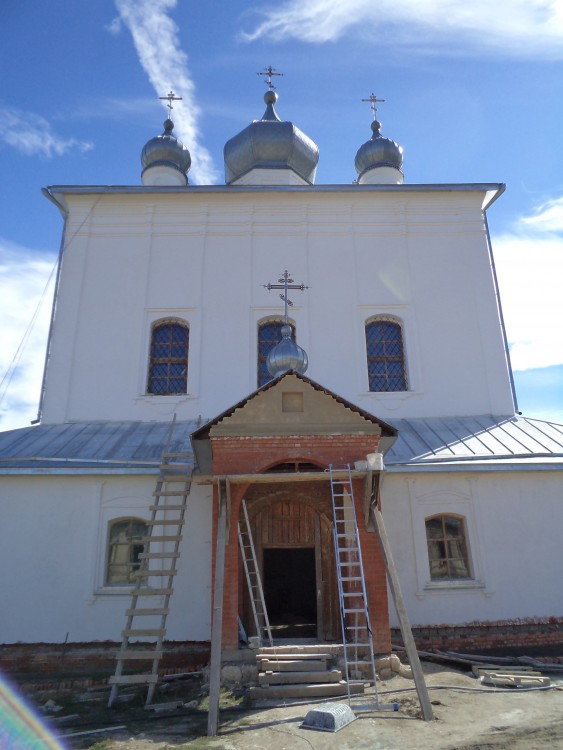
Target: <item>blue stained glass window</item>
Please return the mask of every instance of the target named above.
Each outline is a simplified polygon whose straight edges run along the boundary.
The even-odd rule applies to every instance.
[[[151,339],[149,374],[147,391],[152,394],[160,395],[187,393],[188,354],[189,350],[189,329],[186,324],[169,321],[157,324],[153,327]]]
[[[407,384],[402,332],[400,324],[393,321],[381,319],[367,323],[365,328],[369,390],[377,392],[402,391],[407,390]]]

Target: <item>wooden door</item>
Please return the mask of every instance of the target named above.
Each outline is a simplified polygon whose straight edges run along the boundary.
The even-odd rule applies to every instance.
[[[264,549],[272,548],[283,549],[305,547],[314,549],[317,608],[317,637],[321,640],[333,641],[339,637],[339,614],[331,519],[317,503],[308,501],[307,497],[302,494],[292,494],[291,490],[286,490],[281,493],[275,492],[268,496],[249,503],[249,512],[258,560],[263,572]]]

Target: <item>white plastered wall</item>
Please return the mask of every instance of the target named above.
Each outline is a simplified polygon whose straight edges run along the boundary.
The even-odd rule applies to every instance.
[[[490,621],[531,617],[563,616],[560,572],[563,567],[563,551],[557,531],[563,524],[563,503],[561,499],[562,471],[513,471],[451,472],[386,473],[382,491],[383,513],[407,609],[413,625],[461,624],[476,621]],[[438,513],[461,515],[465,520],[472,578],[468,580],[434,582],[430,578],[424,519]],[[398,625],[392,602],[390,608],[392,625]]]
[[[2,478],[0,562],[2,570],[14,572],[4,577],[0,626],[0,642],[63,642],[67,633],[69,641],[120,640],[125,610],[130,600],[127,587],[104,585],[108,524],[113,519],[127,517],[149,518],[155,479],[151,477],[20,476]],[[202,641],[210,638],[211,576],[211,489],[194,486],[189,498],[178,569],[167,627],[167,639]]]
[[[197,193],[67,195],[70,213],[43,407],[43,421],[166,419],[176,410],[179,420],[212,417],[250,393],[256,386],[256,319],[284,310],[278,295],[263,288],[287,269],[295,280],[311,288],[291,293],[298,340],[309,354],[308,376],[382,418],[512,413],[512,398],[489,261],[481,206],[483,191],[435,192],[374,192],[368,186],[350,191],[281,190],[262,193],[239,190]],[[190,356],[187,394],[177,397],[147,397],[145,392],[150,321],[163,316],[180,316],[190,324]],[[367,317],[388,312],[404,321],[410,392],[403,394],[376,394],[367,392],[364,326]]]

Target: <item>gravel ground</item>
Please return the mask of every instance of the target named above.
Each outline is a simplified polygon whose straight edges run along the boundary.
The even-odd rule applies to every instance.
[[[478,680],[468,674],[425,662],[424,669],[435,718],[431,723],[422,720],[417,696],[411,680],[398,676],[379,682],[379,703],[399,702],[399,712],[383,711],[359,714],[358,719],[334,734],[299,727],[307,712],[319,704],[298,704],[222,711],[218,737],[206,738],[206,712],[186,709],[171,717],[143,724],[124,721],[128,729],[90,737],[66,739],[74,747],[89,747],[95,750],[200,750],[204,749],[229,750],[292,750],[300,748],[351,750],[370,748],[374,750],[518,750],[563,750],[563,682],[558,690],[528,692],[517,688],[506,691],[481,686]]]

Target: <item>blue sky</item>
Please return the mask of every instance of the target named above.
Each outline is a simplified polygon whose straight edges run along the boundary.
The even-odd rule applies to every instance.
[[[553,0],[475,0],[471,3],[454,0],[282,0],[274,5],[235,1],[147,0],[98,0],[88,3],[60,0],[43,3],[21,0],[0,5],[2,48],[0,52],[0,294],[0,430],[26,425],[36,416],[49,312],[53,270],[63,224],[57,210],[40,193],[41,186],[60,184],[140,184],[140,151],[145,142],[160,131],[166,112],[158,97],[172,89],[185,98],[174,109],[175,130],[193,154],[192,182],[220,184],[224,180],[222,156],[223,143],[263,113],[264,85],[256,73],[271,64],[286,76],[277,80],[280,117],[294,121],[321,148],[317,183],[349,183],[355,178],[354,153],[371,135],[369,106],[359,101],[373,92],[386,101],[377,110],[384,134],[403,144],[406,182],[506,182],[507,191],[488,212],[520,407],[526,415],[563,421],[563,155],[561,129],[563,118],[563,3]]]

